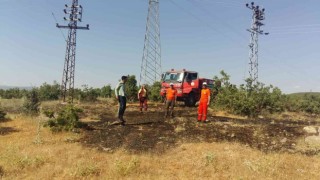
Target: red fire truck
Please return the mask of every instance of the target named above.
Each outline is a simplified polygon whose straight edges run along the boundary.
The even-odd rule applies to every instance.
[[[177,89],[177,101],[184,101],[186,106],[194,106],[199,99],[200,99],[200,95],[203,82],[207,82],[209,88],[212,90],[214,83],[214,79],[199,78],[198,72],[192,71],[188,71],[184,69],[182,70],[177,70],[171,69],[171,70],[164,73],[163,72],[162,79],[160,95],[164,98],[165,98],[166,90],[170,86],[170,82],[174,84],[174,88]]]

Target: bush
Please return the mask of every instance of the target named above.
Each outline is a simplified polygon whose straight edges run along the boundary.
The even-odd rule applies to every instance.
[[[110,84],[106,85],[108,86],[103,86],[100,91],[100,96],[104,98],[111,98],[113,94],[113,92]]]
[[[131,75],[130,77],[129,75],[125,86],[126,88],[126,93],[128,101],[136,101],[137,99],[138,89],[137,85],[137,81],[134,75]]]
[[[21,98],[26,95],[28,91],[25,89],[13,88],[12,88],[5,90],[1,89],[0,92],[0,97],[6,99],[13,99],[13,98],[17,99]]]
[[[6,113],[1,110],[0,111],[0,121],[5,119]]]
[[[55,81],[54,80],[53,85],[52,85],[45,83],[40,86],[39,91],[39,99],[43,101],[46,100],[58,100],[61,92],[60,91],[60,85]]]
[[[81,128],[86,126],[87,125],[79,121],[79,117],[78,113],[82,112],[82,110],[78,108],[77,108],[70,104],[71,105],[68,105],[58,113],[58,116],[59,117],[50,119],[45,125],[45,126],[49,126],[52,131],[54,132],[58,132],[63,130],[67,131],[71,131],[77,128]]]
[[[26,98],[23,105],[22,109],[25,114],[31,115],[35,115],[39,113],[39,106],[40,104],[38,92],[36,88],[33,88],[32,90],[27,93]]]
[[[221,71],[222,78],[215,77],[214,79],[217,81],[223,82],[223,85],[219,91],[220,91],[213,102],[214,106],[224,109],[236,114],[240,115],[244,115],[254,117],[260,114],[264,111],[269,113],[280,112],[284,111],[287,98],[278,88],[271,86],[266,86],[262,83],[258,82],[254,83],[251,79],[246,79],[246,84],[242,84],[238,89],[236,85],[232,85],[229,81],[230,76],[228,76],[225,72]]]
[[[161,86],[161,82],[154,82],[154,84],[148,89],[150,89],[149,94],[150,92],[149,97],[149,99],[153,101],[161,101],[162,99],[161,95],[160,94]]]
[[[46,117],[50,118],[54,118],[54,111],[50,110],[44,110],[43,113]]]
[[[91,87],[89,89],[88,85],[82,85],[83,89],[80,93],[80,96],[79,100],[81,101],[92,102],[96,101],[100,93],[100,89],[99,88],[95,89]]]

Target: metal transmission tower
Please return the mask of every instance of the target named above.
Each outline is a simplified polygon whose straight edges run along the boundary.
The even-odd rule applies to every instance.
[[[64,67],[61,88],[61,94],[64,102],[66,101],[66,97],[71,104],[73,102],[74,84],[75,65],[76,47],[76,33],[77,29],[89,30],[89,26],[88,24],[84,27],[77,26],[77,21],[81,22],[82,18],[82,13],[83,9],[81,5],[78,5],[78,0],[72,0],[72,5],[69,7],[66,3],[65,7],[64,12],[67,16],[69,13],[69,18],[64,17],[64,21],[69,21],[69,24],[67,26],[59,25],[57,22],[56,26],[59,28],[64,28],[69,29],[67,41],[67,42]]]
[[[264,13],[265,9],[259,9],[259,6],[255,6],[253,1],[251,4],[246,4],[246,7],[252,10],[253,13],[252,18],[252,24],[250,29],[246,29],[251,33],[251,38],[249,46],[250,47],[249,58],[250,62],[249,63],[250,66],[249,73],[251,79],[255,84],[258,80],[258,35],[267,35],[270,33],[264,33],[262,29],[261,31],[261,26],[265,25],[261,22],[265,19]]]
[[[140,80],[139,84],[148,84],[150,85],[156,81],[159,81],[161,78],[161,72],[162,74],[161,65],[161,55],[160,36],[160,32],[159,9],[159,0],[149,0],[148,16],[147,19],[146,29],[144,45],[142,61],[141,66]]]

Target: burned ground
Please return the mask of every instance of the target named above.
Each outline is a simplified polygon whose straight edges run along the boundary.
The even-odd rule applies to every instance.
[[[287,119],[283,120],[267,119],[258,118],[254,119],[240,119],[215,116],[208,116],[210,123],[199,123],[196,121],[197,113],[197,108],[179,106],[175,108],[175,118],[164,118],[164,112],[162,103],[150,107],[148,112],[140,113],[135,105],[128,106],[125,116],[127,122],[126,126],[122,126],[116,123],[116,119],[115,115],[116,109],[111,107],[105,108],[105,111],[94,110],[99,113],[99,121],[89,122],[89,130],[84,131],[84,136],[80,141],[86,146],[100,149],[108,152],[112,152],[120,148],[122,148],[131,153],[163,153],[178,145],[185,143],[218,142],[236,142],[266,152],[279,152],[300,153],[308,155],[312,155],[319,154],[320,151],[316,149],[303,149],[297,148],[298,141],[304,138],[303,127],[310,125],[320,125],[320,123],[314,120],[304,121],[299,121]]]

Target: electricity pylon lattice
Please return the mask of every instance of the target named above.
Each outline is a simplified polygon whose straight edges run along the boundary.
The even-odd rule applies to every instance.
[[[249,53],[249,75],[251,80],[255,83],[258,81],[258,35],[267,35],[270,33],[264,33],[262,29],[261,31],[261,26],[265,25],[262,22],[265,18],[264,14],[265,8],[259,9],[259,6],[254,5],[254,2],[251,2],[251,4],[246,4],[246,7],[252,10],[253,13],[252,18],[252,24],[250,29],[246,29],[251,33],[251,39],[249,45],[250,50]]]
[[[140,79],[139,84],[147,84],[151,85],[156,81],[160,81],[161,77],[162,70],[161,69],[161,55],[160,36],[160,32],[159,9],[159,0],[149,0],[148,14],[147,18],[146,29],[144,44],[143,54],[141,66]]]
[[[64,20],[69,22],[67,26],[59,25],[57,22],[56,26],[59,28],[64,28],[69,29],[68,34],[66,50],[64,67],[61,88],[61,94],[63,102],[65,102],[67,97],[70,104],[71,103],[73,102],[74,88],[75,65],[76,47],[76,39],[77,29],[89,30],[89,26],[88,24],[84,27],[77,26],[77,21],[81,22],[82,18],[82,13],[83,9],[81,5],[78,4],[78,0],[72,0],[72,5],[69,7],[66,3],[65,7],[64,12],[67,16],[69,13],[69,18],[65,17],[64,16]]]

